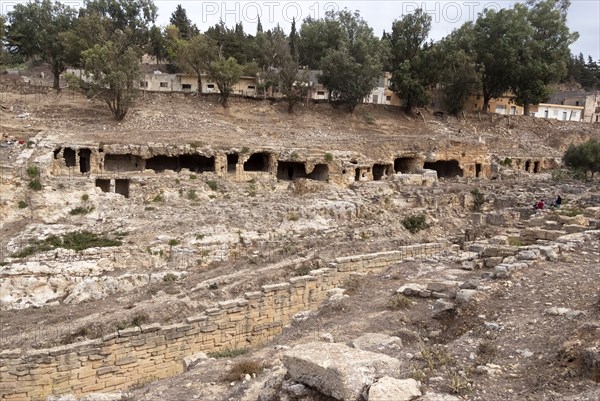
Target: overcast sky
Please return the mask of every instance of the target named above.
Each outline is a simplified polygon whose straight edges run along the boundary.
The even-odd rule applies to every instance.
[[[177,4],[181,4],[186,10],[189,18],[203,31],[222,20],[230,27],[241,20],[246,33],[255,34],[257,15],[259,15],[265,31],[279,23],[285,31],[289,33],[291,20],[295,16],[297,21],[302,20],[308,16],[322,17],[329,8],[336,10],[346,8],[358,11],[374,30],[376,35],[380,37],[384,30],[389,31],[394,20],[421,7],[433,17],[430,39],[439,40],[468,20],[473,20],[486,8],[510,8],[516,1],[499,0],[443,1],[399,1],[383,0],[363,1],[269,0],[246,1],[198,0],[154,0],[159,10],[158,25],[167,25],[171,14],[175,9]],[[590,55],[596,60],[600,60],[600,0],[571,0],[571,6],[569,10],[568,23],[571,30],[579,32],[579,40],[571,46],[574,55],[582,52],[585,56]]]

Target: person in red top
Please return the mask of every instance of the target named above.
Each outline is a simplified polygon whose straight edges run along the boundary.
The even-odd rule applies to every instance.
[[[536,208],[539,210],[543,210],[545,206],[544,200],[543,199],[539,199],[541,200],[537,203]]]

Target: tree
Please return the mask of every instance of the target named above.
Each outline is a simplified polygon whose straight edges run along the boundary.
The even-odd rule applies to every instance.
[[[5,44],[6,26],[5,17],[2,15],[0,15],[0,65],[3,64],[8,63],[9,59],[7,52],[5,50]]]
[[[156,15],[156,7],[151,0],[85,0],[85,6],[79,10],[79,15],[73,29],[60,35],[60,39],[67,49],[67,58],[70,65],[83,68],[82,52],[93,47],[97,44],[102,45],[109,41],[113,41],[115,32],[126,33],[130,45],[143,49],[148,49],[150,36],[149,24],[155,23]]]
[[[147,47],[146,52],[156,58],[157,65],[159,65],[161,61],[166,59],[168,56],[167,42],[164,35],[160,28],[154,25],[150,30],[149,35],[149,42]]]
[[[307,66],[311,69],[319,69],[321,61],[329,51],[338,49],[342,39],[342,34],[339,23],[335,18],[333,14],[329,13],[326,18],[317,20],[310,17],[306,18],[300,28],[300,36],[298,42],[299,61],[301,65]]]
[[[561,81],[566,75],[570,54],[569,46],[578,38],[578,33],[571,33],[567,25],[567,12],[570,4],[569,0],[551,0],[535,1],[531,0],[528,4],[530,9],[524,11],[527,25],[526,35],[519,49],[518,62],[514,67],[515,79],[510,86],[516,97],[516,102],[524,107],[524,114],[528,116],[530,104],[537,104],[545,101],[551,93],[546,85]],[[514,9],[520,8],[517,4]]]
[[[53,75],[53,88],[60,91],[59,78],[61,73],[65,71],[67,66],[66,59],[68,51],[59,38],[62,33],[71,30],[74,24],[76,14],[73,9],[58,2],[54,3],[48,0],[37,0],[26,4],[16,4],[13,10],[8,14],[9,24],[7,39],[9,48],[13,51],[21,54],[28,58],[37,58],[48,63]]]
[[[431,82],[428,71],[434,65],[426,62],[426,53],[428,49],[424,46],[431,27],[431,16],[418,9],[413,14],[409,14],[393,23],[391,36],[389,38],[389,45],[392,70],[391,89],[405,101],[405,112],[410,113],[414,107],[421,107],[427,104],[428,98],[426,88]]]
[[[191,21],[187,16],[186,10],[179,3],[175,10],[171,15],[170,20],[170,25],[174,26],[178,29],[179,37],[184,40],[189,40],[193,36],[199,33],[197,28]]]
[[[130,46],[127,35],[118,31],[113,34],[115,41],[109,41],[102,45],[98,44],[82,53],[86,75],[90,80],[87,86],[89,95],[103,100],[109,107],[114,118],[118,121],[124,120],[135,97],[134,83],[138,80],[140,73],[139,69],[141,54],[138,47]]]
[[[88,90],[88,95],[102,99],[109,107],[114,118],[119,121],[125,118],[135,99],[134,83],[139,79],[141,57],[149,42],[149,24],[156,20],[156,7],[151,0],[88,0],[80,11],[75,32],[63,37],[72,46],[70,53],[74,58],[78,57],[78,63],[83,66],[88,82],[80,83],[82,87]]]
[[[152,0],[84,0],[85,8],[80,10],[80,19],[91,15],[95,15],[99,17],[104,31],[109,37],[118,31],[126,34],[130,45],[143,48],[148,44],[149,36],[149,25],[155,22],[157,15],[157,9]],[[105,38],[96,38],[98,44],[102,44]]]
[[[591,139],[586,142],[578,146],[570,145],[563,157],[563,162],[569,167],[591,173],[592,179],[595,172],[600,172],[600,142],[596,139]]]
[[[294,16],[291,26],[289,38],[289,42],[290,52],[294,60],[298,60],[298,34],[296,28],[296,23],[295,18]]]
[[[472,47],[463,49],[469,54],[474,51],[478,65],[480,66],[482,83],[483,101],[482,111],[487,113],[489,106],[489,100],[500,97],[509,90],[514,79],[514,71],[517,67],[519,51],[521,44],[531,33],[527,28],[524,7],[518,3],[516,9],[487,10],[477,20],[474,26],[474,33]]]
[[[469,96],[479,91],[481,83],[481,78],[478,66],[476,62],[476,57],[472,54],[468,54],[464,49],[464,42],[472,40],[472,25],[467,24],[455,31],[435,45],[432,56],[437,62],[429,65],[437,65],[437,82],[441,85],[443,93],[443,97],[446,108],[451,114],[457,115],[464,110],[464,106]]]
[[[260,17],[258,17],[257,26],[257,36],[259,33],[263,33],[263,28],[262,24],[260,20]]]
[[[226,27],[223,21],[220,22],[207,30],[205,34],[216,42],[222,53],[223,57],[227,58],[232,57],[236,59],[241,64],[253,61],[254,57],[255,49],[253,45],[253,38],[244,34],[243,24],[240,22],[236,23],[233,29]]]
[[[240,80],[242,70],[242,66],[238,64],[235,58],[231,57],[226,59],[222,56],[217,60],[211,62],[209,66],[209,73],[217,85],[220,91],[220,100],[223,107],[227,109],[229,95],[231,94],[233,85]]]
[[[198,88],[198,93],[202,94],[202,81],[201,74],[209,69],[210,63],[216,59],[217,53],[217,45],[213,39],[204,34],[198,34],[187,40],[180,39],[176,37],[172,40],[170,54],[175,63],[183,69],[197,76]],[[172,33],[176,27],[170,27]]]
[[[286,101],[288,105],[288,112],[293,113],[294,106],[307,94],[309,86],[307,70],[305,70],[301,73],[299,73],[299,63],[290,55],[284,59],[279,71],[279,78],[281,91],[286,97]]]
[[[382,75],[381,68],[382,67],[379,50],[379,40],[374,36],[372,28],[361,18],[358,12],[352,13],[345,9],[338,12],[328,12],[323,26],[330,30],[331,37],[338,37],[338,42],[326,50],[326,54],[320,59],[320,66],[322,73],[318,79],[330,91],[330,101],[345,104],[350,112],[376,87],[378,78]],[[335,35],[333,26],[338,31]]]

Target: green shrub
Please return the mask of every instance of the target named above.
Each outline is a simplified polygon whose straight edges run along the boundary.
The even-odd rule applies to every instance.
[[[216,191],[218,186],[217,187],[217,182],[214,180],[210,180],[206,182],[206,183],[211,190]]]
[[[210,290],[217,290],[218,288],[218,284],[216,283],[213,283],[209,284],[207,288]]]
[[[425,229],[429,227],[426,221],[426,216],[423,214],[418,214],[416,215],[410,215],[405,217],[402,222],[403,226],[413,234]]]
[[[83,215],[91,213],[95,208],[92,206],[88,207],[77,207],[73,209],[68,213],[71,215]]]
[[[521,238],[520,237],[516,237],[512,236],[510,237],[508,237],[508,244],[512,246],[519,246],[517,247],[523,246],[523,242]]]
[[[506,157],[503,161],[500,162],[501,165],[503,165],[507,167],[511,167],[512,165],[512,159],[510,157]]]
[[[324,157],[324,160],[329,163],[333,161],[333,155],[330,153],[326,153]]]
[[[38,177],[39,175],[39,170],[37,166],[33,165],[34,166],[29,166],[26,171],[27,174],[29,178],[33,179]]]
[[[30,242],[30,245],[13,255],[15,258],[23,258],[38,252],[44,252],[59,248],[69,249],[79,251],[96,247],[106,247],[121,246],[123,242],[119,239],[115,239],[86,231],[66,233],[61,237],[54,235],[50,236],[44,240],[35,240]]]
[[[471,194],[473,198],[473,206],[474,210],[479,211],[480,211],[485,201],[485,199],[484,195],[480,192],[478,188],[475,188],[471,190]]]
[[[195,180],[197,179],[197,175],[193,174],[189,176],[190,180]]]
[[[189,191],[188,189],[187,197],[189,200],[194,201],[198,199],[198,197],[196,191],[192,189],[190,189]]]
[[[23,209],[28,207],[28,204],[24,201],[20,200],[22,201],[19,201],[18,206],[19,209]]]
[[[586,142],[578,146],[570,145],[563,157],[563,162],[569,167],[591,173],[592,179],[595,173],[600,171],[600,141],[595,139],[591,139]]]
[[[42,185],[39,179],[35,178],[30,181],[28,185],[30,189],[37,191],[38,191],[42,189]]]
[[[89,199],[89,195],[87,194],[83,194],[81,198],[82,201],[87,202]]]
[[[176,282],[178,278],[175,274],[169,273],[167,273],[163,278],[163,282],[168,283],[172,283]]]

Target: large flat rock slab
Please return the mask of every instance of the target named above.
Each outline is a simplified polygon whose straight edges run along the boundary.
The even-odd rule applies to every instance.
[[[393,376],[400,364],[399,360],[385,355],[352,348],[340,343],[309,343],[298,345],[284,353],[283,362],[292,379],[307,385],[326,395],[341,401],[356,401],[361,395],[365,389],[379,378],[386,376]]]

